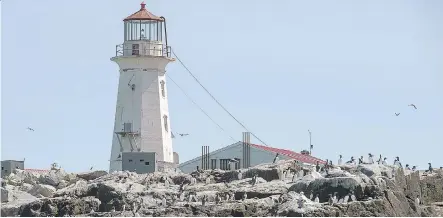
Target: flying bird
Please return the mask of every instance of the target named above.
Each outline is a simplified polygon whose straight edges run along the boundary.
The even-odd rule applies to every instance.
[[[411,106],[415,108],[413,109],[417,109],[417,108],[414,104],[411,104],[407,106]]]
[[[35,130],[29,127],[26,128],[31,131],[35,131]]]
[[[396,116],[399,116],[401,114],[399,113],[395,113]]]
[[[179,134],[181,137],[188,136],[190,134]]]
[[[92,170],[94,168],[92,167],[89,169]]]

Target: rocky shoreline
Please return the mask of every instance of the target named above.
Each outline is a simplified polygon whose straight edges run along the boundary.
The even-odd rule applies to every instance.
[[[395,167],[375,164],[349,165],[335,166],[327,172],[315,173],[315,167],[300,164],[293,161],[280,161],[276,164],[265,164],[242,170],[240,180],[237,171],[212,170],[195,172],[191,175],[177,172],[158,172],[151,174],[139,174],[127,172],[117,172],[109,174],[103,171],[97,171],[78,174],[67,173],[62,170],[52,170],[46,173],[33,173],[20,170],[2,180],[2,193],[1,216],[94,216],[98,217],[111,216],[289,216],[443,216],[443,173],[440,169],[430,175]],[[351,193],[355,196],[355,201],[343,202],[343,198]],[[329,194],[337,194],[337,201],[331,204]],[[312,196],[318,195],[319,202],[315,202]],[[258,176],[255,183],[251,180],[254,175]],[[302,170],[303,177],[294,175],[299,175]]]

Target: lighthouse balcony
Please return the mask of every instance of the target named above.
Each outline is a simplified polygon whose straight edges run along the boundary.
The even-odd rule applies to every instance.
[[[160,42],[156,41],[142,40],[138,41],[128,41],[122,44],[116,46],[116,57],[123,56],[127,57],[136,56],[141,56],[162,57],[166,57],[170,58],[171,56],[171,48],[170,46],[166,46]]]

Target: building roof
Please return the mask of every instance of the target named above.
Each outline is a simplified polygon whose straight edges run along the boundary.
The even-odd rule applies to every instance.
[[[308,155],[301,154],[299,153],[284,149],[280,149],[267,146],[259,145],[255,144],[251,144],[252,147],[265,151],[275,153],[279,153],[279,155],[287,156],[288,157],[299,161],[304,163],[315,164],[318,160],[320,164],[322,164],[326,163],[326,162],[318,158]],[[232,147],[241,145],[242,143],[241,141],[230,145],[211,152],[210,151],[210,155],[214,155],[212,154],[228,149]],[[197,157],[182,163],[178,166],[183,166],[195,161],[201,159],[201,155]]]
[[[251,146],[259,149],[275,153],[278,153],[279,155],[283,155],[291,158],[305,163],[315,164],[318,162],[317,161],[321,164],[327,163],[326,162],[322,160],[317,158],[310,155],[302,154],[288,150],[284,149],[275,148],[267,146],[259,145],[255,144],[251,144]]]
[[[24,169],[24,171],[34,173],[44,173],[49,172],[49,170],[35,169]]]
[[[146,10],[145,6],[147,5],[143,2],[140,4],[141,6],[140,10],[134,13],[123,20],[123,21],[136,20],[150,20],[163,21],[163,19],[162,18],[157,16]]]

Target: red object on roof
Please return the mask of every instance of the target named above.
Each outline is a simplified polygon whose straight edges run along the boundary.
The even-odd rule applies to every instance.
[[[134,13],[123,20],[123,21],[136,20],[150,20],[163,21],[163,19],[162,18],[157,16],[146,10],[145,6],[147,5],[143,2],[142,1],[140,10]]]
[[[24,169],[24,171],[34,173],[44,173],[49,172],[49,170],[35,169]]]
[[[283,155],[299,161],[302,162],[312,164],[316,164],[318,160],[319,164],[325,164],[326,162],[322,160],[309,155],[302,154],[291,151],[290,150],[282,149],[275,148],[261,145],[251,144],[251,146],[267,151],[273,152],[274,153],[278,153],[279,155]]]

